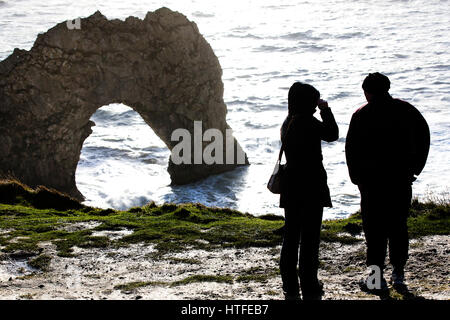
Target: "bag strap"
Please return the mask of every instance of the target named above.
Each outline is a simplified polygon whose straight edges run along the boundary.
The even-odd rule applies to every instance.
[[[283,151],[284,153],[284,142],[286,138],[288,131],[292,122],[294,118],[293,117],[289,120],[288,125],[285,133],[281,138],[281,147],[279,153],[278,162],[281,162]]]
[[[280,149],[278,158],[278,162],[281,162],[283,151],[284,153],[284,147],[283,142],[282,140],[282,144]]]

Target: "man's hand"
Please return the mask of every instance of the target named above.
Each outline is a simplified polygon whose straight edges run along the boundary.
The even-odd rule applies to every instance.
[[[318,106],[319,110],[323,110],[327,108],[328,108],[328,104],[327,101],[320,99],[318,101]]]

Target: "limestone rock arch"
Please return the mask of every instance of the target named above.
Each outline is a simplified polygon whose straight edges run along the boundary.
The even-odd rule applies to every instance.
[[[94,123],[89,119],[99,107],[113,103],[122,103],[134,109],[171,150],[178,143],[171,141],[171,133],[178,128],[185,128],[192,132],[194,121],[202,121],[203,129],[216,128],[225,134],[227,109],[223,99],[222,71],[218,60],[210,46],[199,32],[197,26],[183,15],[165,8],[153,12],[149,12],[144,19],[129,17],[125,20],[108,20],[99,11],[89,17],[78,20],[79,29],[65,22],[60,23],[43,34],[39,34],[33,46],[29,51],[17,49],[0,64],[0,174],[13,176],[32,186],[43,185],[65,192],[81,200],[83,196],[76,187],[75,172],[84,140],[91,134]],[[169,173],[174,184],[188,183],[216,173],[232,169],[237,165],[204,164],[174,165],[169,158]],[[234,137],[237,149],[243,151]]]

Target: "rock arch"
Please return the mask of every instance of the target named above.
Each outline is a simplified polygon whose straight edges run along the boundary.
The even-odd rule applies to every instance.
[[[38,37],[30,51],[16,49],[0,65],[0,175],[11,175],[32,186],[41,184],[67,193],[79,199],[84,199],[75,184],[75,172],[83,143],[92,131],[90,117],[99,107],[113,103],[123,103],[136,111],[171,150],[177,142],[171,141],[171,133],[178,128],[185,128],[192,132],[194,120],[201,121],[204,129],[216,128],[223,132],[229,127],[226,122],[226,108],[223,99],[222,71],[218,60],[210,46],[199,32],[197,26],[181,14],[165,8],[149,12],[143,20],[130,16],[124,21],[107,19],[99,12],[78,21],[79,29],[62,22]],[[235,164],[211,164],[174,165],[170,159],[168,169],[173,183],[178,184],[191,182],[210,175],[236,168]],[[235,149],[242,151],[235,138]]]

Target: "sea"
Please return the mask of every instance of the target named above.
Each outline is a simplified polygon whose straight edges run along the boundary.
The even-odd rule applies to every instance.
[[[211,206],[228,207],[256,215],[269,214],[283,215],[278,196],[269,192],[266,185],[275,164],[280,146],[279,129],[287,113],[287,96],[289,87],[297,80],[316,86],[333,111],[340,129],[339,139],[332,143],[323,143],[322,150],[334,207],[324,209],[324,219],[345,218],[359,209],[360,196],[357,188],[349,179],[344,152],[345,138],[352,113],[366,102],[360,85],[369,72],[382,72],[390,78],[392,97],[404,99],[418,108],[429,123],[431,134],[431,147],[426,167],[413,186],[414,197],[425,200],[448,198],[450,177],[449,158],[450,142],[450,0],[405,1],[395,0],[359,1],[324,0],[312,1],[252,0],[137,1],[53,0],[0,0],[0,60],[5,59],[15,48],[30,49],[37,35],[60,22],[90,15],[98,10],[108,18],[124,19],[130,15],[143,19],[147,12],[163,7],[179,12],[195,23],[216,54],[223,70],[224,100],[228,108],[227,121],[248,157],[250,165],[187,185],[171,186],[167,166],[170,153],[166,146],[134,110],[123,104],[101,105],[91,118],[96,124],[91,135],[84,142],[76,173],[76,185],[86,198],[85,204],[103,208],[125,209],[154,201],[158,204],[196,202]]]

